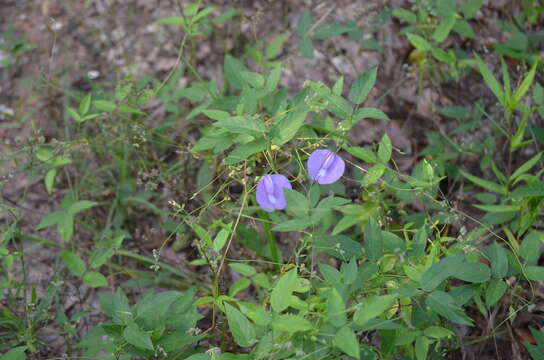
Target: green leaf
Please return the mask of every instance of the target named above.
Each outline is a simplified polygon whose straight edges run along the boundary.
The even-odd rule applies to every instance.
[[[529,72],[523,80],[522,82],[516,90],[514,94],[514,103],[517,104],[523,97],[529,89],[533,83],[539,61],[537,60],[538,61],[534,61],[534,63]]]
[[[97,287],[105,286],[109,285],[105,277],[100,273],[94,271],[90,271],[85,274],[83,278],[83,282],[91,287],[95,288]]]
[[[305,219],[294,219],[285,221],[280,224],[276,225],[271,229],[274,231],[284,232],[293,231],[301,231],[309,227],[313,223],[307,218],[303,218]]]
[[[370,218],[367,223],[364,230],[364,242],[365,253],[369,260],[373,261],[377,261],[383,254],[383,242],[380,228],[377,222],[372,218]]]
[[[381,315],[387,311],[391,307],[398,296],[397,294],[387,294],[389,295],[375,296],[365,298],[360,302],[354,315],[353,316],[353,320],[356,324],[361,326],[367,323],[371,319],[375,318]]]
[[[229,236],[230,232],[228,229],[223,228],[218,232],[213,241],[213,248],[216,252],[220,252],[226,243],[227,240]]]
[[[455,323],[463,325],[472,326],[473,324],[472,320],[455,304],[454,298],[450,295],[442,291],[435,291],[427,296],[426,301],[427,306],[431,309],[438,314]]]
[[[367,107],[363,107],[356,110],[352,117],[354,123],[363,119],[369,118],[381,120],[390,120],[388,116],[380,110],[376,108]]]
[[[310,110],[308,106],[301,106],[290,109],[289,113],[280,118],[277,124],[274,126],[273,131],[274,136],[273,143],[276,145],[282,145],[291,140],[295,136],[298,131],[303,125],[306,118]]]
[[[256,274],[257,272],[255,268],[249,265],[241,263],[230,263],[229,266],[231,269],[240,274],[247,276],[252,276]]]
[[[279,313],[288,308],[290,302],[290,298],[297,285],[297,270],[298,269],[294,268],[282,276],[272,291],[271,296],[271,306],[274,311]]]
[[[113,248],[110,248],[106,249],[99,249],[92,252],[89,258],[89,264],[91,268],[96,269],[103,265],[107,260],[113,256],[115,252]]]
[[[148,333],[142,330],[135,324],[131,324],[124,329],[123,334],[123,339],[128,343],[140,349],[154,350],[154,346]]]
[[[453,28],[453,30],[462,36],[472,39],[476,38],[476,34],[473,29],[471,25],[466,21],[457,19]]]
[[[525,274],[529,280],[540,281],[544,281],[544,267],[540,266],[527,266],[525,269]]]
[[[235,297],[238,292],[242,291],[250,286],[251,282],[249,279],[245,278],[239,278],[230,285],[228,293],[230,297]]]
[[[57,224],[59,234],[60,234],[64,241],[69,242],[73,234],[73,225],[74,219],[72,215],[65,213],[65,216],[59,220],[58,225]]]
[[[266,80],[265,88],[267,92],[271,92],[275,90],[277,87],[279,83],[281,77],[282,67],[281,65],[277,65],[279,66],[275,66],[269,74]]]
[[[242,116],[236,116],[213,123],[216,127],[227,130],[233,133],[247,134],[254,137],[258,137],[263,136],[265,131],[265,127],[263,123],[257,120],[250,118]]]
[[[229,328],[233,336],[235,341],[239,346],[244,347],[250,347],[257,341],[256,338],[255,328],[253,324],[238,310],[227,303],[225,303],[225,310],[227,317]]]
[[[394,8],[392,14],[396,18],[404,20],[409,23],[416,23],[417,21],[417,15],[414,13],[404,9],[400,8]]]
[[[416,359],[419,360],[426,360],[427,358],[429,347],[432,342],[431,340],[424,336],[419,336],[416,338],[415,345],[415,349]]]
[[[66,110],[71,117],[77,122],[81,122],[83,121],[81,117],[74,108],[68,107],[67,106]]]
[[[432,35],[432,37],[435,41],[439,43],[443,42],[447,38],[453,27],[456,21],[457,15],[456,13],[452,12],[450,12],[442,21],[436,29]]]
[[[357,359],[360,359],[360,349],[359,342],[355,333],[348,326],[344,326],[335,334],[334,341],[335,346],[346,354]]]
[[[475,17],[477,13],[482,6],[484,2],[484,0],[466,0],[461,7],[461,11],[463,12],[464,18],[469,19]]]
[[[297,33],[299,36],[303,36],[308,32],[311,27],[311,25],[312,21],[310,12],[307,8],[303,13],[301,17],[299,19],[297,26]]]
[[[314,34],[314,38],[319,39],[328,39],[334,37],[339,36],[343,34],[357,29],[357,27],[351,26],[346,24],[329,23],[331,24],[325,24],[318,26]]]
[[[432,47],[425,39],[418,35],[407,33],[406,35],[409,41],[412,45],[412,46],[418,50],[423,51],[423,52],[430,51]]]
[[[518,168],[510,177],[513,181],[514,180],[531,169],[534,166],[538,163],[543,153],[541,152],[540,152],[527,161]]]
[[[208,117],[214,120],[220,121],[229,119],[231,116],[227,111],[211,109],[207,109],[202,111],[202,113],[206,115]]]
[[[329,292],[329,294],[326,305],[326,313],[328,317],[330,323],[336,327],[340,327],[346,324],[347,321],[346,312],[344,301],[336,288],[332,288]]]
[[[474,207],[490,213],[498,213],[511,212],[515,212],[520,210],[520,205],[485,205],[478,204],[474,205]]]
[[[45,186],[48,193],[49,194],[51,194],[53,190],[55,177],[56,177],[57,171],[56,169],[50,169],[46,174],[44,180]]]
[[[465,262],[460,266],[453,272],[452,276],[461,280],[473,283],[482,283],[488,280],[491,276],[491,272],[488,266],[482,263],[478,262]]]
[[[424,335],[432,338],[439,339],[451,337],[455,335],[455,333],[445,328],[437,326],[431,326],[424,330]]]
[[[73,215],[90,208],[95,206],[99,203],[93,202],[95,201],[81,200],[83,201],[78,201],[72,204],[68,210],[68,214]]]
[[[349,100],[358,105],[364,102],[375,84],[377,73],[377,67],[363,73],[353,82],[348,95]]]
[[[268,45],[265,50],[265,57],[267,60],[271,60],[279,56],[282,51],[285,41],[289,38],[290,34],[289,32],[285,32],[285,33],[279,35],[272,40]]]
[[[378,163],[367,170],[367,172],[364,177],[362,183],[362,187],[366,187],[373,184],[378,181],[383,174],[384,174],[386,167],[386,166],[380,163]]]
[[[4,354],[2,355],[1,359],[4,360],[26,360],[26,355],[25,353],[28,347],[26,346],[18,346],[11,349]]]
[[[253,155],[261,152],[265,150],[268,146],[267,142],[264,138],[260,138],[245,144],[241,145],[235,149],[224,159],[223,164],[226,165],[232,165],[248,159]]]
[[[430,266],[425,273],[421,276],[420,284],[423,290],[427,291],[431,291],[433,290],[449,277],[453,275],[459,268],[463,264],[464,258],[463,256],[450,256],[442,259],[438,262]]]
[[[527,262],[532,263],[536,262],[540,256],[540,249],[542,244],[542,240],[544,240],[544,236],[539,232],[534,230],[527,234],[524,238],[519,249],[519,253]]]
[[[180,16],[176,16],[172,17],[167,17],[159,19],[158,22],[161,24],[171,25],[183,27],[186,23],[184,18]]]
[[[280,315],[274,318],[271,324],[273,329],[280,331],[291,333],[297,332],[306,331],[313,329],[314,327],[311,322],[299,315]]]
[[[92,94],[90,93],[83,97],[83,98],[80,103],[78,108],[79,114],[84,115],[86,115],[88,112],[90,108],[91,102],[91,98]]]
[[[225,78],[231,88],[236,89],[242,89],[244,82],[240,74],[242,72],[248,70],[244,64],[239,60],[227,54],[224,59],[224,68]]]
[[[291,213],[298,217],[303,218],[307,217],[310,206],[309,199],[304,195],[300,193],[295,190],[289,189],[284,189],[284,193],[286,201],[288,206],[287,207]]]
[[[352,155],[368,163],[374,163],[377,161],[377,157],[375,153],[371,150],[367,148],[363,147],[345,147],[345,150],[349,152]]]
[[[507,285],[503,280],[496,279],[489,282],[485,295],[485,303],[489,308],[495,305],[505,293],[507,289]]]
[[[508,271],[508,260],[506,250],[497,243],[495,241],[489,248],[489,255],[491,262],[491,268],[493,275],[497,278],[504,278]]]
[[[243,71],[239,74],[244,81],[244,82],[248,84],[254,88],[260,88],[264,86],[265,82],[264,78],[261,74],[253,72],[247,71]]]
[[[102,100],[95,100],[97,101],[93,101],[92,103],[98,110],[106,112],[113,112],[116,108],[116,104],[110,101]]]
[[[377,152],[378,158],[383,164],[385,164],[391,159],[392,149],[392,144],[390,139],[387,134],[384,134],[379,144],[378,153]]]
[[[313,59],[314,57],[314,47],[312,41],[309,37],[305,36],[300,39],[299,44],[299,49],[303,56],[304,56],[309,59]]]
[[[67,214],[63,211],[58,211],[50,213],[43,218],[42,219],[36,228],[36,230],[40,230],[54,225],[59,223],[66,215]]]
[[[62,250],[61,254],[65,264],[69,271],[74,275],[79,277],[84,274],[86,270],[86,265],[84,261],[79,256],[74,253],[67,250]]]
[[[505,186],[489,181],[482,179],[470,174],[465,172],[461,170],[460,173],[467,179],[473,183],[481,187],[486,189],[503,195],[507,195],[508,192]]]
[[[504,92],[501,86],[489,69],[487,65],[483,61],[476,53],[475,55],[477,64],[480,72],[484,79],[487,85],[499,101],[503,106],[505,104],[504,100]]]
[[[334,94],[328,94],[322,97],[328,101],[327,108],[330,112],[339,118],[344,119],[352,115],[353,109],[351,105],[342,97]]]

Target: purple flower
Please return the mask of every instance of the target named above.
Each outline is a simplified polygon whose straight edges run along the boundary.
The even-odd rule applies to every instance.
[[[287,205],[284,194],[284,188],[293,189],[288,179],[284,175],[276,174],[272,175],[266,175],[259,180],[257,184],[256,195],[257,203],[267,212],[272,212],[277,209],[279,210],[284,209]]]
[[[310,156],[307,162],[307,168],[310,179],[316,181],[320,184],[330,184],[336,182],[343,174],[345,170],[345,163],[342,158],[333,152],[327,150],[321,149],[313,152]]]

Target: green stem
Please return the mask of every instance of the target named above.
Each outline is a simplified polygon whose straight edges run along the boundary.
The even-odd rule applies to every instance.
[[[267,237],[272,259],[275,264],[276,269],[279,271],[282,263],[283,263],[282,258],[277,248],[276,242],[270,226],[269,219],[268,215],[263,211],[261,209],[260,214],[263,219],[263,226]]]

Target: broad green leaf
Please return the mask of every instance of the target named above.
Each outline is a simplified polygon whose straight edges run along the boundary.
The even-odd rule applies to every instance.
[[[273,310],[278,313],[284,311],[289,305],[290,301],[290,297],[295,289],[297,284],[297,270],[298,269],[294,268],[282,276],[272,291],[271,296],[271,305]]]
[[[273,329],[280,331],[291,333],[297,332],[306,331],[313,329],[314,327],[311,322],[307,320],[303,317],[299,315],[280,315],[273,319],[271,324]]]
[[[482,6],[484,2],[484,0],[466,0],[461,7],[461,12],[462,10],[465,19],[470,19],[476,16],[477,13]]]
[[[28,347],[26,346],[18,346],[12,348],[8,351],[2,355],[1,359],[4,360],[26,360],[27,358],[25,353]]]
[[[275,66],[269,74],[266,80],[265,88],[267,92],[271,92],[275,90],[277,87],[279,83],[281,77],[282,67],[281,65],[277,65],[279,66]]]
[[[83,201],[78,201],[72,204],[68,210],[68,214],[73,215],[90,208],[95,206],[99,203],[93,202],[95,201],[81,200]]]
[[[452,276],[461,280],[473,283],[482,283],[488,280],[491,276],[491,272],[488,266],[482,263],[478,262],[466,262],[460,265],[453,273]]]
[[[67,107],[66,110],[71,117],[77,122],[81,122],[83,121],[82,118],[75,109],[71,107]]]
[[[36,230],[40,230],[54,225],[59,223],[65,216],[66,218],[66,213],[63,211],[56,211],[51,213],[50,213],[43,218],[42,219],[36,228]]]
[[[384,134],[379,144],[378,153],[377,152],[378,158],[383,164],[385,164],[391,159],[392,149],[392,144],[390,139],[387,134]]]
[[[374,68],[363,73],[353,82],[348,95],[349,100],[358,105],[364,102],[375,84],[377,73],[377,67]]]
[[[313,59],[314,57],[314,47],[312,41],[308,36],[305,36],[300,39],[299,44],[299,50],[302,54],[304,56],[309,59]]]
[[[129,343],[137,348],[142,349],[155,350],[149,334],[141,329],[135,324],[131,324],[124,329],[123,334],[123,339]]]
[[[489,181],[482,179],[470,174],[463,171],[459,172],[467,179],[477,185],[490,191],[498,193],[502,195],[507,195],[508,192],[505,186]]]
[[[377,157],[375,153],[371,150],[367,148],[363,147],[345,147],[345,150],[349,152],[352,155],[368,163],[374,163],[377,161]]]
[[[507,289],[507,284],[502,280],[496,279],[489,282],[488,286],[485,293],[485,303],[489,308],[495,305],[505,293]]]
[[[462,36],[472,39],[476,38],[476,34],[469,22],[464,20],[457,19],[453,28],[453,30]]]
[[[430,51],[432,46],[423,38],[421,36],[410,33],[407,33],[406,35],[409,41],[412,45],[412,46],[418,50],[423,51],[423,52]]]
[[[285,221],[277,225],[276,225],[271,229],[274,231],[284,232],[293,231],[301,231],[309,227],[312,223],[309,218],[304,218],[302,219],[294,219]]]
[[[508,271],[508,260],[506,250],[497,243],[495,241],[489,248],[489,255],[491,263],[491,268],[493,275],[497,278],[501,278],[505,277]]]
[[[416,23],[417,21],[417,15],[414,13],[410,11],[400,8],[394,8],[392,14],[396,18],[404,20],[409,23]]]
[[[167,17],[159,19],[158,22],[161,24],[171,25],[183,27],[186,23],[184,18],[180,16],[176,16],[172,17]]]
[[[362,184],[363,188],[373,184],[378,181],[383,174],[384,174],[386,167],[384,164],[378,163],[369,168],[363,178]]]
[[[276,145],[282,145],[291,140],[295,136],[298,131],[303,125],[306,118],[310,110],[307,106],[303,105],[295,108],[290,109],[289,113],[283,116],[274,127],[272,133],[274,136],[273,143]]]
[[[334,115],[340,119],[344,119],[348,117],[352,114],[353,110],[352,106],[342,97],[334,94],[326,94],[323,98],[328,101],[326,108]]]
[[[227,119],[221,120],[214,123],[214,126],[219,127],[217,128],[225,129],[233,133],[247,134],[254,137],[258,137],[263,136],[265,131],[265,127],[263,123],[258,120],[242,116],[235,116]]]
[[[519,253],[527,262],[532,263],[536,262],[540,257],[540,253],[541,253],[540,249],[544,239],[544,236],[539,232],[534,230],[527,234],[524,238],[519,249]]]
[[[284,46],[285,41],[289,38],[290,34],[289,32],[285,32],[285,33],[279,35],[274,38],[268,45],[265,50],[265,57],[267,60],[271,60],[275,58],[280,55]]]
[[[90,108],[91,102],[91,98],[92,94],[90,93],[85,96],[84,96],[79,105],[78,110],[80,115],[86,115],[88,112]]]
[[[110,101],[104,100],[97,100],[92,102],[93,106],[97,108],[98,110],[106,112],[113,112],[116,108],[116,104]]]
[[[435,41],[439,43],[443,42],[447,38],[453,27],[456,21],[457,15],[456,13],[451,12],[443,19],[432,35],[432,37]]]
[[[231,263],[230,262],[229,267],[236,272],[242,275],[248,276],[252,276],[256,274],[257,273],[256,269],[252,266],[246,264],[240,263]]]
[[[74,253],[67,250],[62,250],[61,254],[65,264],[69,271],[74,275],[79,277],[84,274],[86,270],[86,265],[84,261],[79,256]]]
[[[233,282],[229,288],[229,289],[228,293],[230,297],[235,297],[238,292],[242,291],[250,286],[251,282],[249,279],[245,278],[239,278]]]
[[[344,301],[341,296],[335,288],[330,289],[327,301],[325,313],[327,314],[330,323],[336,327],[340,327],[346,324],[347,321],[346,312]]]
[[[542,266],[527,266],[525,269],[525,274],[529,280],[540,281],[544,281],[544,267]]]
[[[426,291],[432,291],[437,287],[444,281],[455,273],[459,268],[463,264],[464,258],[463,256],[450,256],[442,259],[438,262],[430,266],[428,270],[422,275],[420,282],[422,289]]]
[[[376,108],[367,107],[363,107],[356,110],[352,116],[353,122],[356,122],[363,119],[369,118],[381,120],[390,120],[388,116],[380,110]]]
[[[94,271],[90,271],[85,274],[83,278],[83,282],[91,287],[95,288],[97,287],[105,286],[109,285],[105,277],[100,273]]]
[[[249,159],[253,155],[261,152],[265,150],[268,146],[267,142],[264,138],[260,138],[239,146],[235,149],[224,159],[223,164],[226,165],[232,165]]]
[[[365,253],[368,258],[372,261],[377,261],[383,254],[383,242],[380,228],[377,222],[372,218],[370,218],[367,223],[364,230],[364,243]]]
[[[55,157],[55,156],[51,151],[44,149],[38,149],[35,154],[37,159],[39,160],[47,163],[52,162]]]
[[[231,116],[227,111],[211,109],[206,109],[201,112],[211,119],[219,121],[229,119]]]
[[[494,94],[500,103],[504,105],[504,92],[501,85],[499,83],[491,72],[488,67],[479,56],[475,53],[476,62],[478,66],[479,70],[487,85]]]
[[[45,186],[48,193],[49,194],[51,194],[53,190],[55,177],[56,177],[57,171],[56,169],[50,169],[46,174],[44,178]]]
[[[241,78],[245,81],[244,82],[250,85],[254,88],[259,88],[263,87],[265,83],[265,79],[264,78],[261,74],[253,72],[248,71],[244,71],[240,73]]]
[[[308,32],[311,27],[312,20],[310,12],[307,8],[303,13],[301,17],[299,19],[297,26],[297,33],[299,36],[303,36]]]
[[[226,80],[232,89],[242,89],[244,82],[240,74],[244,71],[248,70],[244,64],[239,60],[227,54],[224,59],[224,74]]]
[[[472,320],[455,304],[454,298],[450,295],[442,291],[435,291],[427,296],[426,301],[427,306],[431,309],[438,314],[455,323],[463,325],[472,326],[473,324]]]
[[[107,260],[113,256],[115,252],[113,248],[109,248],[107,249],[102,249],[94,250],[91,254],[89,258],[89,266],[94,269],[98,268],[104,264]]]
[[[256,338],[255,328],[253,324],[238,310],[227,303],[225,303],[225,310],[229,327],[229,329],[233,336],[237,344],[242,347],[250,347],[257,341]]]
[[[389,295],[375,296],[369,297],[362,300],[358,306],[356,311],[353,316],[353,320],[356,324],[361,326],[367,323],[371,319],[375,318],[381,315],[387,311],[391,307],[398,296],[397,294],[387,294]]]
[[[230,233],[230,231],[224,228],[218,232],[213,241],[213,248],[216,252],[220,252],[224,246],[225,245]]]
[[[431,326],[427,328],[424,331],[425,336],[426,336],[437,339],[445,338],[449,338],[450,337],[455,336],[455,333],[452,331],[443,327],[437,326]]]
[[[353,26],[346,24],[329,23],[331,24],[325,24],[318,26],[314,34],[314,38],[319,39],[328,39],[334,37],[339,36],[345,33],[355,30]]]
[[[310,207],[310,203],[307,197],[299,192],[295,190],[289,189],[284,189],[284,193],[286,201],[288,206],[287,205],[288,210],[296,216],[303,218],[307,216]]]
[[[416,338],[415,345],[415,349],[416,359],[419,360],[426,360],[427,358],[429,347],[432,342],[431,340],[424,336],[419,336]]]
[[[73,215],[72,215],[65,213],[65,216],[60,219],[57,225],[58,231],[64,241],[69,242],[73,234],[73,224],[74,220]]]
[[[359,342],[355,333],[348,326],[344,326],[335,334],[334,341],[335,346],[342,351],[348,355],[357,359],[360,359],[360,347]]]

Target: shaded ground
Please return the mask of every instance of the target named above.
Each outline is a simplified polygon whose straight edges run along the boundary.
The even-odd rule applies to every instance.
[[[89,90],[95,82],[115,80],[129,74],[137,78],[150,75],[162,80],[175,64],[182,33],[175,28],[157,24],[159,18],[176,15],[188,1],[143,0],[37,1],[3,0],[0,10],[0,33],[13,24],[17,34],[26,36],[35,48],[16,59],[13,67],[0,69],[0,117],[0,154],[12,153],[22,146],[52,141],[62,133],[63,126],[69,119],[63,110],[69,99],[65,93],[66,89]],[[292,90],[300,89],[306,79],[321,81],[330,86],[342,75],[348,84],[362,72],[379,65],[378,83],[367,104],[381,109],[391,117],[391,122],[364,121],[358,124],[351,135],[357,145],[366,145],[378,141],[385,128],[396,146],[406,154],[397,161],[400,171],[409,172],[426,142],[422,134],[429,130],[448,133],[459,124],[455,120],[435,115],[436,108],[451,105],[471,104],[476,100],[493,100],[475,73],[458,84],[419,83],[417,74],[409,58],[412,47],[398,33],[402,25],[395,20],[379,21],[388,7],[411,7],[411,2],[402,0],[380,1],[224,1],[209,2],[220,7],[218,12],[234,7],[242,10],[237,22],[222,24],[209,38],[203,39],[191,49],[191,56],[199,72],[209,79],[222,79],[223,53],[240,54],[246,45],[263,39],[267,42],[287,29],[294,34],[297,22],[304,9],[311,8],[314,21],[324,23],[354,20],[383,47],[383,51],[365,50],[346,36],[317,42],[315,59],[309,60],[299,55],[296,35],[290,36],[278,60],[286,62],[281,83]],[[0,162],[0,174],[5,180],[2,189],[2,196],[6,202],[25,214],[22,232],[32,234],[40,219],[53,210],[61,198],[50,199],[43,186],[42,179],[28,176],[12,162]],[[454,36],[451,41],[466,51],[480,50],[506,40],[508,34],[498,25],[520,10],[518,3],[505,1],[496,1],[482,9],[472,23],[478,35],[476,41]],[[530,322],[525,312],[518,317],[519,328],[502,332],[495,340],[467,348],[457,355],[465,359],[496,359],[500,353],[503,359],[520,359],[524,350],[519,347],[519,337],[526,341],[526,324]],[[28,282],[42,294],[60,268],[53,260],[56,256],[36,247],[27,257]],[[95,293],[85,285],[65,283],[62,287],[68,311],[98,308]],[[153,234],[153,228],[146,222],[134,234],[145,234],[130,243],[134,250],[147,255],[161,242],[161,234]],[[65,352],[64,339],[52,332],[39,335],[45,343],[43,357],[58,356]],[[172,264],[183,262],[188,253],[166,250],[164,256]],[[60,241],[54,229],[41,231],[40,237]],[[155,120],[165,112],[159,105],[151,106]],[[95,319],[91,318],[77,329],[83,333]],[[469,206],[453,199],[454,204],[468,212]],[[478,129],[471,136],[483,136],[488,129]],[[467,159],[467,163],[477,165],[479,159]],[[0,214],[0,221],[6,221],[10,214]],[[466,333],[466,342],[474,334]],[[473,227],[469,222],[458,226]],[[189,79],[181,78],[180,83],[186,83]]]

